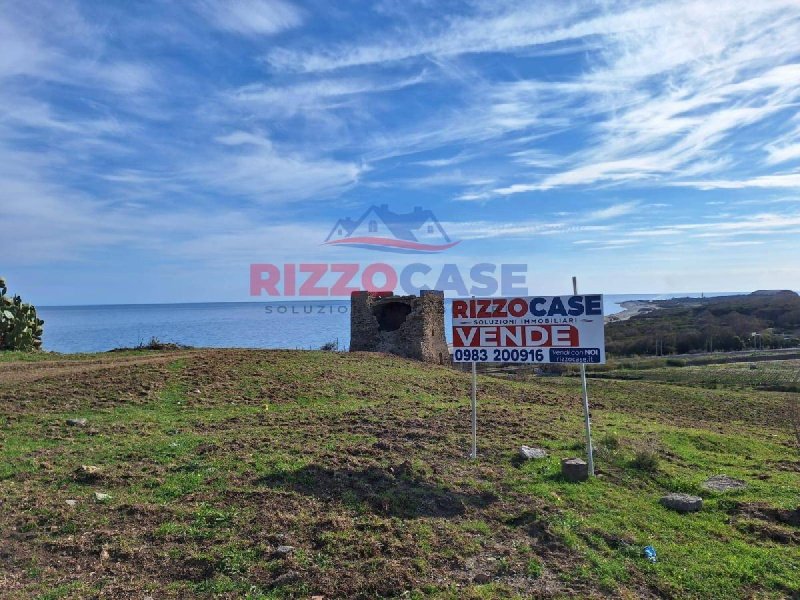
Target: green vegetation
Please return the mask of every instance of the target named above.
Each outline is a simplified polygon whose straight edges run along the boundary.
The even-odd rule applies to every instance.
[[[38,319],[35,307],[29,304],[23,303],[18,294],[10,298],[7,294],[6,280],[0,277],[0,351],[20,351],[27,352],[41,349],[44,320]]]
[[[655,302],[661,309],[609,324],[606,329],[607,352],[614,355],[679,354],[717,350],[724,351],[744,350],[748,348],[784,348],[800,346],[800,296],[793,292],[785,292],[772,295],[757,295],[733,296],[698,299],[679,299]]]
[[[590,385],[598,478],[582,484],[570,484],[560,477],[559,459],[582,454],[580,383],[575,377],[550,377],[525,381],[479,377],[479,460],[469,461],[469,375],[446,368],[377,355],[310,352],[225,350],[95,356],[103,368],[82,356],[58,361],[72,366],[69,374],[50,375],[49,361],[0,364],[0,399],[7,415],[0,431],[0,541],[6,557],[4,594],[11,597],[307,598],[316,594],[331,598],[522,598],[541,595],[634,597],[645,595],[687,598],[784,598],[800,590],[800,533],[797,513],[800,458],[786,415],[788,392],[767,391],[721,378],[713,390],[690,377],[676,382],[657,374],[716,368],[659,364],[653,369],[609,369],[603,376],[642,371],[647,380],[596,379]],[[685,516],[662,508],[658,497],[670,491],[703,495],[703,511]],[[721,493],[702,489],[704,479],[722,473],[746,481],[746,489]],[[546,447],[549,458],[520,462],[516,451],[523,444]],[[646,544],[657,548],[659,562],[650,563],[641,554]],[[80,464],[98,466],[96,475],[79,474]],[[66,418],[86,417],[84,427],[66,425]],[[94,492],[111,494],[107,501],[96,502]]]
[[[92,362],[97,362],[114,358],[144,356],[149,354],[148,349],[127,349],[125,350],[115,350],[110,353],[85,353],[63,354],[45,351],[30,352],[18,351],[0,351],[0,364],[8,362],[30,362],[34,363],[43,362],[79,361]]]
[[[593,369],[590,373],[591,377],[602,378],[655,381],[702,387],[713,389],[718,388],[751,389],[792,392],[800,392],[800,359],[783,359],[766,361],[712,364],[697,366],[686,365],[679,367],[662,366],[665,362],[655,363],[648,361],[644,364],[635,365],[628,363],[625,368],[610,366],[605,369]]]

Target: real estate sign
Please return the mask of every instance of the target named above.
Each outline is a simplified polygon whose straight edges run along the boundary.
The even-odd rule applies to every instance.
[[[452,305],[453,339],[453,361],[458,362],[550,363],[605,364],[603,296],[598,295],[576,295],[527,297],[454,299]]]

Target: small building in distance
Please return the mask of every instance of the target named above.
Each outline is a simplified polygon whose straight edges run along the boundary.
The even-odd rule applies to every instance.
[[[437,364],[450,364],[450,356],[445,338],[444,323],[444,295],[442,291],[422,290],[419,296],[396,296],[389,292],[378,292],[356,291],[351,294],[351,330],[350,351],[360,351],[383,352]]]

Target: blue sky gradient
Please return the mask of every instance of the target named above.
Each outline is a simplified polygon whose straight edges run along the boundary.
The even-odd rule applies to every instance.
[[[420,258],[321,245],[338,217],[359,217],[371,204],[387,204],[397,213],[421,206],[434,212],[458,247],[422,258],[431,264],[526,263],[531,293],[569,292],[569,276],[578,275],[585,292],[654,293],[800,288],[800,4],[796,1],[537,2],[471,2],[384,0],[371,3],[273,0],[102,2],[56,2],[0,2],[0,269],[14,291],[39,304],[69,304],[249,300],[249,263],[320,262],[389,262],[401,266]]]

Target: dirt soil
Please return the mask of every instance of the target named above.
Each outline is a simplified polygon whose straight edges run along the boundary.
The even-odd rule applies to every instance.
[[[87,372],[118,369],[139,365],[158,363],[163,363],[192,356],[197,351],[182,351],[167,354],[126,356],[116,356],[111,353],[100,355],[96,359],[82,360],[64,360],[33,362],[12,362],[0,363],[0,385],[32,381],[43,378],[70,377],[79,376]]]

